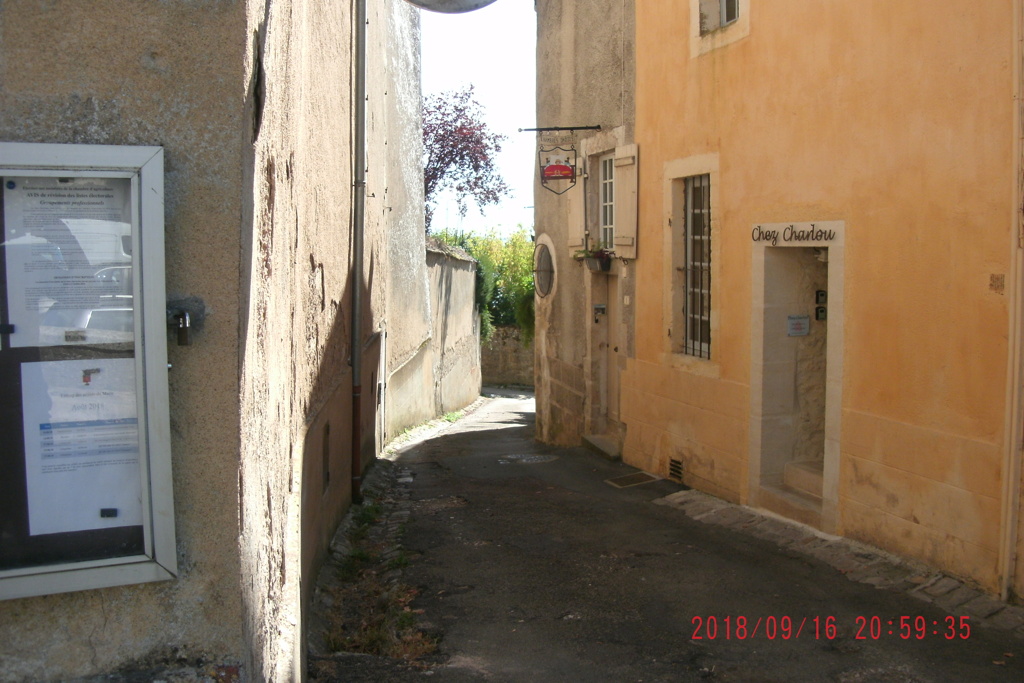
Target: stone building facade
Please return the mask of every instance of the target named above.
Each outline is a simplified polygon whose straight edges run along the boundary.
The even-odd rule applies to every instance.
[[[590,433],[618,434],[624,461],[729,500],[758,507],[925,562],[1005,597],[1024,592],[1021,552],[1021,123],[1020,119],[1022,7],[1016,0],[966,8],[951,2],[930,5],[926,14],[886,2],[668,2],[656,0],[635,6],[635,119],[608,118],[566,102],[628,81],[607,40],[581,41],[583,27],[614,33],[611,2],[598,22],[582,20],[580,3],[538,3],[539,125],[627,124],[639,168],[635,260],[616,261],[608,274],[580,273],[563,253],[578,227],[594,225],[573,215],[572,199],[538,196],[537,225],[552,238],[556,285],[538,325],[538,423],[542,439],[573,443]],[[604,362],[617,342],[626,358]],[[584,177],[594,183],[594,166],[583,164]],[[594,371],[603,361],[618,378]],[[608,335],[601,328],[618,323],[623,331]]]
[[[182,0],[126,6],[113,1],[54,1],[0,5],[0,141],[11,142],[160,146],[163,150],[167,297],[202,301],[206,319],[185,347],[168,338],[169,415],[178,575],[171,580],[0,601],[0,680],[72,678],[167,657],[239,662],[252,680],[300,680],[303,675],[304,606],[328,539],[352,499],[353,453],[360,453],[363,466],[373,457],[387,428],[377,407],[389,402],[387,381],[434,336],[422,217],[418,10],[401,0],[368,3],[366,206],[363,277],[354,278],[353,173],[356,54],[354,4],[311,0]],[[351,359],[355,347],[362,349],[362,409],[354,420]],[[354,301],[362,301],[361,329],[354,338],[352,314]]]
[[[619,373],[626,359],[633,354],[633,310],[635,274],[628,259],[615,261],[608,273],[591,273],[572,257],[585,246],[593,247],[602,241],[599,195],[602,168],[608,169],[608,159],[624,180],[631,171],[635,180],[636,154],[632,146],[634,133],[634,47],[633,2],[616,0],[578,1],[537,0],[537,126],[547,128],[600,127],[538,135],[540,148],[572,145],[576,150],[577,178],[574,186],[557,195],[544,189],[538,181],[535,187],[535,228],[538,251],[548,251],[552,270],[551,289],[536,299],[535,347],[538,439],[564,445],[578,444],[584,435],[606,435],[620,443],[625,431],[618,411]],[[614,246],[619,254],[630,255],[634,249],[635,219],[635,208],[619,208],[617,217],[622,224]]]

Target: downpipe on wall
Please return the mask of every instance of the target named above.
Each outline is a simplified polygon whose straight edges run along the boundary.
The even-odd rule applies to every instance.
[[[353,98],[354,137],[353,144],[353,196],[352,207],[353,251],[352,260],[353,284],[351,322],[351,342],[352,394],[351,492],[353,504],[362,502],[361,487],[362,475],[361,448],[362,436],[361,431],[361,377],[363,349],[362,338],[362,291],[364,287],[363,264],[366,173],[365,168],[366,136],[366,0],[355,0],[354,33],[355,68]]]

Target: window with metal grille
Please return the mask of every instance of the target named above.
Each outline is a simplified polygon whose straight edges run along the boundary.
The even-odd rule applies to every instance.
[[[682,353],[710,359],[711,331],[711,231],[710,176],[706,174],[685,178],[684,248],[683,319],[685,328]]]
[[[700,31],[702,35],[718,29],[734,22],[739,18],[739,0],[700,0]]]
[[[610,249],[614,248],[615,217],[614,186],[614,155],[606,155],[599,160],[600,171],[600,244]]]

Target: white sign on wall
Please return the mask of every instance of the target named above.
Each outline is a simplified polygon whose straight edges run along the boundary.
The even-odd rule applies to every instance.
[[[143,524],[139,456],[140,452],[134,359],[120,358],[25,363],[21,365],[24,438],[30,536]]]

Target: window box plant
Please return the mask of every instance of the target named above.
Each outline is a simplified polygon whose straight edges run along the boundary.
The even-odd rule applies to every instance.
[[[578,250],[574,253],[573,258],[578,261],[582,261],[586,265],[589,270],[597,272],[606,271],[610,271],[612,260],[615,256],[614,250],[607,247],[602,244],[599,244],[592,248],[586,248]]]

